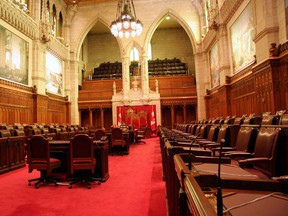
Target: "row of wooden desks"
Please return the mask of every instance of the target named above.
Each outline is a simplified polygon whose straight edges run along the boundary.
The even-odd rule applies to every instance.
[[[280,215],[287,215],[288,209],[287,182],[259,179],[259,177],[251,174],[247,171],[237,166],[229,164],[221,164],[221,183],[222,189],[223,211],[224,215],[242,216],[243,215],[259,215],[263,216]],[[185,194],[180,201],[181,215],[217,215],[217,199],[218,175],[218,164],[214,163],[193,163],[191,171],[187,165],[187,154],[178,154],[174,156],[175,166],[175,170],[180,186]]]
[[[185,146],[174,145],[173,141],[162,135],[160,140],[163,168],[163,178],[166,182],[166,186],[167,200],[169,216],[188,215],[217,215],[217,204],[218,170],[218,166],[219,158],[211,157],[211,152],[198,150]],[[228,211],[223,215],[283,215],[287,215],[288,195],[288,181],[264,180],[242,168],[231,164],[231,159],[221,157],[221,181],[223,193],[223,197],[224,211]],[[271,211],[265,211],[265,207],[274,209],[276,214],[271,214]],[[250,209],[249,201],[255,208],[255,212]],[[270,205],[264,204],[267,200],[271,201]],[[263,209],[257,210],[263,203]],[[189,169],[189,161],[191,161],[191,169]],[[238,209],[233,207],[239,205]]]
[[[92,177],[98,178],[100,181],[105,182],[109,177],[108,157],[109,151],[109,142],[107,141],[93,141],[95,146],[95,150],[94,154],[96,161],[96,165],[95,172]],[[70,141],[68,140],[51,140],[49,141],[51,154],[55,155],[56,157],[60,157],[61,160],[63,164],[63,167],[61,167],[61,171],[64,171],[69,177],[70,171],[69,165],[70,163]]]

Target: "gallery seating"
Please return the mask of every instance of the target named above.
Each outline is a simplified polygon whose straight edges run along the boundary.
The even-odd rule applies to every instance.
[[[172,59],[167,59],[167,58],[162,60],[158,59],[154,60],[149,60],[148,63],[148,70],[149,76],[168,76],[166,75],[172,76],[183,75],[187,75],[187,68],[186,64],[180,61],[181,60],[176,58]],[[109,79],[122,78],[122,63],[117,61],[115,62],[105,62],[100,64],[99,67],[95,68],[92,77],[92,79]],[[129,73],[132,77],[132,75],[136,76],[138,75],[134,73],[136,67],[138,70],[138,61],[132,61],[130,64],[129,69]]]

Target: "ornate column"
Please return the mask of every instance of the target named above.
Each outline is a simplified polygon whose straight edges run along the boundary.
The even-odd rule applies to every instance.
[[[207,64],[208,66],[207,60],[208,62],[206,55],[205,57],[205,53],[197,53],[194,55],[195,59],[195,65],[196,79],[197,87],[196,85],[197,91],[197,109],[198,116],[196,116],[196,119],[206,119],[206,115],[205,102],[204,97],[206,93],[206,89],[208,89],[210,88],[210,84],[209,77],[206,73],[203,73],[203,71],[207,71]]]
[[[143,55],[141,59],[141,84],[143,95],[144,98],[148,98],[149,96],[149,85],[148,68],[148,57],[147,55]],[[144,54],[144,51],[143,52]]]
[[[122,63],[122,78],[123,94],[123,100],[129,100],[128,95],[130,88],[130,77],[129,62],[129,58],[126,54],[124,50],[123,52]]]
[[[66,76],[70,81],[70,85],[65,85],[65,92],[68,93],[68,89],[70,88],[70,98],[69,96],[71,103],[71,124],[78,124],[79,122],[78,100],[78,93],[79,95],[78,86],[78,66],[79,62],[75,60],[71,60],[70,63],[70,72],[66,71]]]
[[[217,32],[218,42],[218,47],[219,65],[219,69],[220,85],[224,84],[226,83],[225,78],[226,80],[226,76],[230,74],[229,53],[228,50],[229,50],[228,43],[228,37],[227,32],[226,25],[220,25]]]

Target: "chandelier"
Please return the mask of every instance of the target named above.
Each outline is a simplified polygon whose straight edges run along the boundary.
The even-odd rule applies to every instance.
[[[127,39],[131,36],[133,39],[136,35],[138,36],[140,35],[143,29],[143,25],[142,23],[136,16],[133,0],[118,0],[118,2],[116,18],[111,24],[110,29],[111,29],[111,33],[116,37],[122,38],[124,35]]]

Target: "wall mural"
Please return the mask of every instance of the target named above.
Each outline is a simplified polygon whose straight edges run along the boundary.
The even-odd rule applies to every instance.
[[[255,45],[253,41],[254,35],[254,22],[252,10],[252,5],[250,2],[237,19],[231,27],[230,30],[231,36],[232,50],[234,74],[235,73],[252,63],[255,62]]]
[[[62,69],[62,61],[57,58],[53,55],[51,53],[47,52],[46,55],[46,78],[47,76],[46,83],[46,87],[47,91],[56,94],[60,94],[62,95],[63,84]]]
[[[0,77],[23,84],[28,85],[28,73],[29,47],[29,43],[8,30],[0,25]]]
[[[211,49],[209,55],[210,62],[210,66],[211,84],[212,89],[220,84],[219,67],[218,49],[218,43],[216,43]]]

